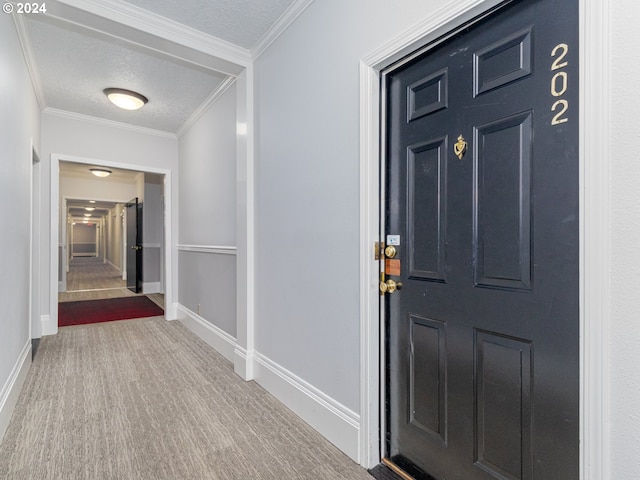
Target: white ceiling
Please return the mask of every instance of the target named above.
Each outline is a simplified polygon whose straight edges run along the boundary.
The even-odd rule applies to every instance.
[[[16,20],[26,48],[26,54],[41,107],[52,113],[63,111],[173,133],[179,133],[220,89],[251,60],[253,50],[271,34],[275,25],[301,4],[307,5],[311,0],[89,0],[46,0],[47,14],[20,15]],[[139,92],[150,100],[141,110],[131,112],[118,109],[107,100],[102,90],[110,87],[123,88]]]
[[[285,11],[293,0],[144,0],[127,0],[128,3],[159,15],[246,49],[251,49]]]

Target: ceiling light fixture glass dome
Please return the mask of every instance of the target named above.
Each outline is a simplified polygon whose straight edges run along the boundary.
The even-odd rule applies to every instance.
[[[111,171],[106,169],[98,168],[92,168],[90,169],[89,169],[93,175],[103,178],[108,176],[113,172]]]
[[[141,108],[149,101],[146,97],[136,92],[124,89],[116,88],[108,88],[103,91],[110,101],[120,108],[128,110],[136,110]]]

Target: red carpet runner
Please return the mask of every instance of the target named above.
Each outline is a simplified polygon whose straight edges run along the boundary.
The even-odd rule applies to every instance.
[[[59,327],[66,326],[106,322],[116,320],[131,319],[163,315],[165,311],[145,296],[138,296],[136,297],[127,297],[107,299],[66,302],[60,302],[58,305],[58,323]]]

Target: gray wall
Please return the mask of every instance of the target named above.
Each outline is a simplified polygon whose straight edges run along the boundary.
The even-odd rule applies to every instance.
[[[73,240],[72,249],[73,255],[80,256],[87,256],[83,254],[96,254],[97,245],[96,242],[96,224],[88,224],[76,223],[73,227],[72,242]]]
[[[107,261],[121,271],[122,267],[122,251],[123,241],[122,237],[123,233],[122,222],[122,218],[123,204],[116,204],[116,206],[110,210],[109,214],[106,220],[107,242]]]
[[[236,257],[231,249],[236,246],[236,88],[232,85],[180,139],[179,238],[179,303],[192,312],[197,313],[200,304],[200,317],[232,336],[236,337]],[[226,247],[221,250],[210,247]],[[193,251],[185,248],[198,247]]]
[[[163,210],[163,188],[164,176],[160,175],[144,173],[143,223],[143,282],[146,284],[145,293],[153,293],[161,291],[160,283],[162,279]],[[150,288],[149,284],[157,284]]]
[[[39,112],[15,28],[10,15],[0,15],[0,74],[2,86],[0,90],[0,206],[0,223],[2,227],[0,238],[0,264],[4,273],[0,281],[0,301],[3,310],[0,323],[0,440],[3,436],[20,389],[22,377],[17,377],[21,366],[30,364],[29,348],[31,340],[30,323],[30,226],[31,199],[32,139],[35,148],[39,150]],[[11,381],[17,381],[12,390]]]
[[[442,2],[434,0],[420,1],[390,2],[384,0],[314,1],[256,62],[256,111],[257,121],[256,160],[256,350],[303,379],[355,412],[360,410],[359,347],[360,343],[359,292],[359,60],[390,38],[441,7]]]
[[[638,144],[637,115],[640,110],[640,93],[637,86],[640,78],[640,65],[637,61],[640,30],[633,25],[640,16],[640,4],[631,0],[614,0],[606,3],[611,5],[611,45],[609,51],[611,58],[611,67],[608,71],[611,111],[602,113],[611,121],[606,124],[611,134],[610,155],[608,159],[598,159],[599,163],[608,160],[611,175],[609,193],[611,197],[610,225],[598,225],[611,242],[610,276],[611,312],[606,304],[601,315],[612,318],[610,338],[598,339],[603,342],[608,370],[606,379],[604,401],[612,416],[608,421],[611,430],[605,435],[605,445],[611,455],[611,479],[640,479],[640,462],[637,455],[640,450],[640,376],[640,294],[638,289],[640,272],[640,251],[637,246],[640,235],[640,196],[637,189],[640,184],[640,162],[631,154]],[[607,89],[601,90],[605,96]]]

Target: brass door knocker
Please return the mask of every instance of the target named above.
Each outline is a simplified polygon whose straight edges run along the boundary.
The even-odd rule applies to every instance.
[[[467,143],[464,139],[462,135],[459,135],[458,140],[454,145],[454,152],[459,159],[462,159],[467,149]]]

